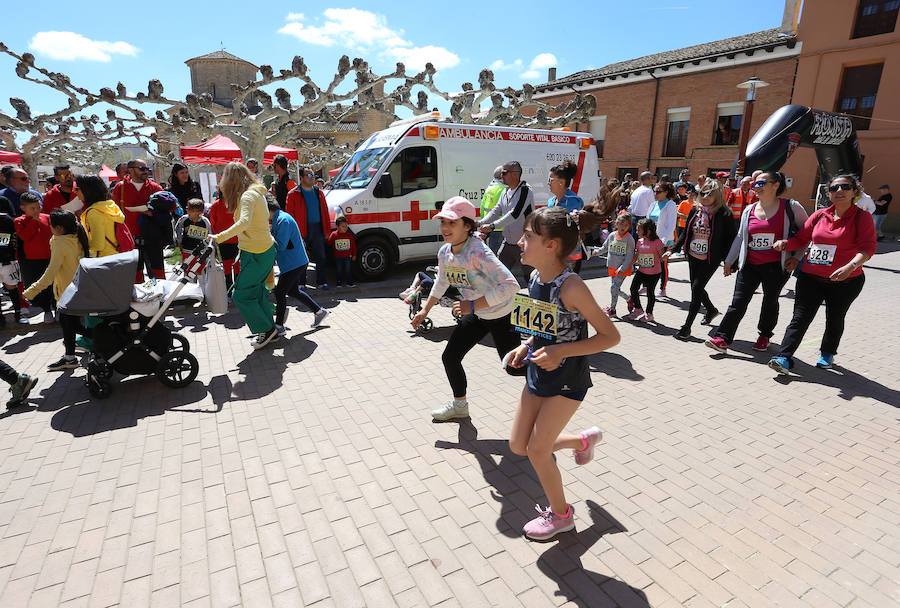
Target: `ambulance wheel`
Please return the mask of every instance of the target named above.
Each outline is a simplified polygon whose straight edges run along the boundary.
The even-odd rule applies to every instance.
[[[199,372],[199,364],[195,356],[188,352],[182,351],[173,351],[166,354],[159,362],[157,366],[156,375],[161,383],[171,388],[182,388],[188,385],[195,380]]]
[[[363,238],[358,246],[358,264],[361,277],[365,280],[375,280],[384,276],[390,268],[392,264],[392,251],[388,242],[382,238],[373,236]]]
[[[432,330],[433,328],[433,323],[431,319],[427,318],[425,319],[424,319],[420,326],[423,332],[428,332]]]
[[[179,334],[172,334],[173,342],[171,350],[174,351],[179,351],[190,352],[190,345],[187,339],[183,336]]]

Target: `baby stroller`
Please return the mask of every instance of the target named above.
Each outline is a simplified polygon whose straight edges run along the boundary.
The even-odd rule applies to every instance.
[[[425,273],[420,273],[420,281],[419,286],[422,288],[409,299],[409,319],[412,320],[418,312],[422,310],[423,304],[423,300],[427,299],[435,280],[438,268],[434,266],[427,266]],[[439,300],[439,305],[443,307],[452,308],[454,302],[461,300],[462,296],[455,287],[450,286],[445,293]],[[425,333],[433,329],[433,321],[429,318],[425,318],[419,328]]]
[[[171,388],[182,388],[194,381],[199,371],[199,364],[195,356],[189,352],[189,344],[186,338],[173,332],[160,320],[187,284],[194,281],[213,250],[204,242],[182,264],[176,273],[181,275],[176,286],[159,305],[158,311],[151,316],[140,313],[131,300],[136,287],[133,282],[139,262],[138,250],[100,258],[82,258],[72,283],[60,298],[59,308],[69,315],[101,317],[101,322],[93,328],[93,348],[90,354],[85,382],[92,396],[106,399],[111,393],[110,381],[114,371],[124,375],[155,374],[160,382]],[[145,304],[140,307],[142,311],[148,312]]]

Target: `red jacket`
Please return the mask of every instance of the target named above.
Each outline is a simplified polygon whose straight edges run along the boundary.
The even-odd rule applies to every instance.
[[[58,184],[44,195],[42,206],[42,213],[49,214],[54,210],[70,202],[79,200],[74,189],[67,195],[63,193]],[[77,215],[83,208],[83,203],[80,208],[72,212]]]
[[[354,235],[350,232],[342,233],[336,230],[328,236],[326,241],[328,245],[334,248],[334,254],[336,258],[345,258],[356,257],[356,244]],[[338,249],[338,245],[343,247],[348,245],[345,243],[340,243],[340,241],[344,241],[349,239],[349,246],[345,249]]]
[[[234,223],[234,213],[229,213],[223,199],[217,198],[209,209],[209,217],[213,233],[219,233],[231,227]],[[235,236],[223,243],[237,243],[239,237]]]
[[[14,219],[16,233],[23,244],[26,260],[42,260],[51,258],[49,239],[53,236],[49,221],[49,215],[41,212],[39,221],[27,215],[22,215]]]
[[[113,190],[113,200],[122,210],[125,215],[125,222],[133,236],[139,236],[141,233],[139,228],[138,219],[142,212],[129,211],[127,207],[135,207],[147,205],[152,194],[163,190],[162,186],[147,178],[139,192],[130,180],[127,180],[117,183]]]
[[[787,250],[794,251],[801,249],[809,243],[810,247],[801,270],[805,273],[827,279],[835,271],[850,262],[857,253],[863,253],[870,257],[876,253],[876,234],[872,215],[859,208],[855,204],[851,204],[847,212],[838,220],[834,219],[834,205],[827,208],[818,210],[809,217],[798,233],[787,241]],[[863,266],[861,265],[849,274],[848,279],[863,274]]]
[[[306,201],[301,191],[301,187],[299,186],[290,191],[287,196],[285,211],[294,218],[298,225],[302,238],[307,238],[308,227],[307,226],[307,214]],[[321,222],[323,237],[327,238],[331,231],[331,221],[324,193],[317,187],[313,187],[319,198]]]

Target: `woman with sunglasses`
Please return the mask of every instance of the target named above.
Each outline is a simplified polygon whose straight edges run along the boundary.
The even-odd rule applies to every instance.
[[[676,194],[674,186],[669,182],[659,182],[654,188],[655,203],[650,209],[647,216],[655,222],[658,236],[666,250],[674,244],[675,230],[677,219],[677,207],[674,201]],[[661,280],[659,289],[655,295],[659,297],[666,297],[666,289],[668,278],[668,260],[664,258],[661,262]]]
[[[762,174],[752,184],[758,201],[745,207],[741,215],[738,233],[725,260],[724,273],[726,277],[732,273],[736,261],[738,269],[733,299],[714,336],[705,345],[724,354],[733,340],[737,329],[757,288],[762,285],[763,297],[758,325],[759,336],[752,348],[757,351],[767,351],[779,314],[779,295],[789,276],[803,256],[805,250],[777,252],[773,247],[775,241],[789,239],[809,217],[801,204],[791,199],[779,197],[786,188],[786,180],[781,172],[769,171]]]
[[[552,167],[549,172],[548,185],[551,195],[548,201],[548,207],[562,207],[571,213],[581,210],[584,206],[584,202],[570,187],[578,171],[577,165],[570,160],[566,160],[562,164]],[[584,256],[583,243],[579,240],[578,244],[568,258],[569,262],[576,274],[580,272]]]
[[[686,223],[686,227],[671,249],[662,256],[664,260],[686,247],[691,291],[691,299],[686,320],[674,337],[682,341],[690,340],[691,328],[702,303],[706,311],[701,324],[709,324],[719,313],[712,303],[705,288],[715,271],[726,256],[734,239],[736,231],[732,213],[725,203],[721,186],[716,180],[707,179],[699,192],[699,203],[690,211]]]
[[[797,250],[810,245],[796,281],[793,317],[786,330],[778,356],[772,358],[768,365],[780,374],[787,374],[793,366],[793,356],[823,301],[825,305],[825,328],[816,367],[831,368],[844,328],[845,318],[850,306],[860,293],[865,281],[862,266],[876,252],[876,234],[872,216],[853,204],[862,191],[855,175],[840,175],[831,180],[828,190],[831,206],[813,213],[795,237],[776,242],[773,247],[778,251]]]

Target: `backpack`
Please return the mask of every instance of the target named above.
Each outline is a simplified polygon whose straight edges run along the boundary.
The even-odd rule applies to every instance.
[[[120,253],[131,251],[135,249],[135,243],[130,230],[124,222],[121,223],[115,222],[115,236],[118,246],[107,237],[106,238],[107,242],[114,246],[116,250]]]

